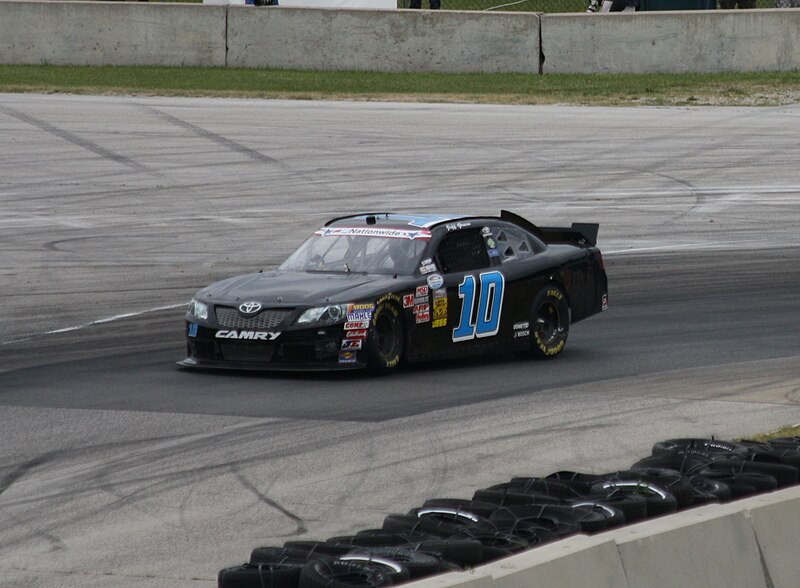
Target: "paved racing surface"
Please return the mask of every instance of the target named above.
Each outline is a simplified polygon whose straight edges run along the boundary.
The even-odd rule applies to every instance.
[[[675,436],[742,436],[800,422],[800,192],[798,128],[800,108],[578,108],[0,95],[0,292],[4,304],[0,338],[0,586],[213,587],[217,570],[247,560],[251,548],[300,538],[319,539],[380,525],[385,514],[407,510],[432,497],[469,497],[474,490],[519,475],[545,475],[559,469],[605,471],[627,467],[659,439]],[[180,372],[183,304],[202,286],[221,277],[275,266],[328,217],[365,210],[496,212],[504,207],[545,225],[597,221],[610,282],[610,311],[573,326],[565,354],[548,363],[501,358],[408,367],[391,376]]]

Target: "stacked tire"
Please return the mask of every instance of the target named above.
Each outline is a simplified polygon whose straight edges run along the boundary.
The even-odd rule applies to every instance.
[[[389,586],[445,572],[469,568],[579,533],[590,534],[713,502],[724,502],[798,484],[800,473],[800,437],[785,437],[763,443],[752,441],[733,442],[698,438],[677,438],[655,443],[650,456],[640,459],[627,470],[601,474],[561,471],[542,477],[520,477],[476,491],[471,499],[447,498],[432,499],[406,513],[386,515],[381,528],[366,529],[354,535],[333,537],[325,541],[289,541],[281,547],[258,547],[252,551],[249,562],[219,571],[218,588],[349,588]]]

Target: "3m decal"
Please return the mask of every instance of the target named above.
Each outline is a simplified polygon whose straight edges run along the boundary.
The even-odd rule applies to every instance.
[[[414,304],[414,294],[407,294],[403,296],[403,308],[409,308],[413,306]]]
[[[459,297],[462,301],[462,305],[458,327],[453,330],[452,335],[453,342],[467,341],[473,339],[493,336],[498,333],[502,308],[504,291],[504,276],[499,272],[488,272],[480,274],[480,291],[477,296],[477,312],[474,323],[473,317],[476,300],[476,283],[475,276],[471,275],[465,276],[458,289]]]

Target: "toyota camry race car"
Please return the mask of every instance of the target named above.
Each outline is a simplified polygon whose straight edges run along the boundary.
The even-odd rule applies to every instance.
[[[185,367],[285,370],[320,370],[366,368],[386,371],[405,361],[423,361],[511,351],[546,358],[557,356],[564,349],[571,324],[607,309],[607,279],[600,250],[596,247],[598,224],[574,224],[568,228],[541,228],[512,213],[503,211],[496,217],[371,213],[333,219],[315,233],[276,270],[229,278],[206,287],[192,298],[186,316],[187,358],[178,364]]]

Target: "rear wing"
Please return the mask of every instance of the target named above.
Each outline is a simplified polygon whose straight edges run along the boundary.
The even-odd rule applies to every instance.
[[[541,227],[537,226],[520,216],[505,210],[501,210],[500,218],[518,225],[530,231],[546,243],[564,243],[585,246],[583,245],[596,246],[599,227],[599,223],[574,223],[569,227]]]

